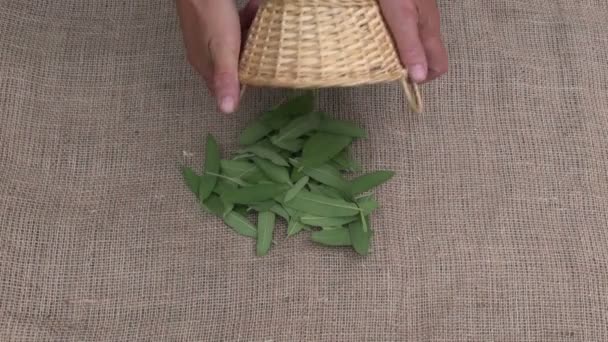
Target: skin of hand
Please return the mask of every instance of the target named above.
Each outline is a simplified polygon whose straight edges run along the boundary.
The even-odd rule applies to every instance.
[[[239,105],[240,86],[238,78],[238,62],[242,45],[242,39],[254,18],[261,0],[251,0],[239,13],[234,0],[176,0],[176,4],[188,60],[195,70],[202,76],[212,95],[216,98],[220,112],[233,113]],[[435,0],[378,0],[379,4],[386,22],[393,36],[403,65],[408,69],[410,78],[415,82],[420,84],[433,80],[446,73],[448,69],[448,56],[441,35],[439,10]]]

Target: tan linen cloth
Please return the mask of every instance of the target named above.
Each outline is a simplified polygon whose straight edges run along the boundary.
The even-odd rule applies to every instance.
[[[356,120],[370,132],[370,139],[358,143],[355,152],[366,170],[392,169],[398,176],[375,193],[382,206],[373,219],[376,235],[371,256],[363,259],[348,249],[325,249],[311,243],[306,234],[287,240],[283,228],[276,235],[277,244],[266,258],[255,257],[253,240],[236,235],[218,220],[204,213],[183,184],[178,169],[183,162],[201,169],[204,134],[214,133],[226,155],[235,151],[238,132],[257,114],[281,100],[286,91],[257,89],[247,93],[238,115],[219,115],[200,80],[186,63],[173,1],[64,0],[60,1],[2,0],[0,12],[0,341],[608,341],[608,106],[608,2],[598,0],[440,1],[445,37],[451,59],[450,74],[423,87],[427,111],[420,115],[409,114],[398,84],[320,91],[319,107],[338,117]]]

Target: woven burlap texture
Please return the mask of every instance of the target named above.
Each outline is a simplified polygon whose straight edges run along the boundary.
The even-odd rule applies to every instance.
[[[348,249],[324,249],[310,242],[306,234],[288,240],[282,229],[269,256],[257,259],[252,240],[238,236],[213,217],[204,214],[181,180],[178,167],[183,163],[201,169],[205,133],[215,134],[225,154],[235,152],[238,132],[261,111],[279,102],[288,92],[276,89],[255,89],[245,95],[239,114],[220,116],[199,77],[187,66],[173,1],[13,0],[0,3],[0,341],[604,341],[608,340],[608,128],[608,3],[604,1],[533,0],[527,1],[439,1],[451,65],[450,74],[425,86],[426,109],[423,115],[410,113],[398,83],[319,90],[318,107],[337,117],[354,120],[369,131],[369,139],[358,142],[354,150],[366,170],[395,169],[396,178],[375,193],[382,206],[373,219],[375,237],[372,254],[364,259]]]

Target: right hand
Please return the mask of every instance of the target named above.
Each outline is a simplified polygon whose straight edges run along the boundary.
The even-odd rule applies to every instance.
[[[211,93],[216,99],[218,107],[223,113],[233,113],[239,105],[240,91],[240,85],[238,75],[238,62],[242,44],[241,39],[243,32],[247,30],[256,14],[260,0],[251,0],[239,14],[234,0],[176,0],[177,8],[184,41],[186,47],[188,61],[203,78]]]
[[[387,24],[395,40],[402,63],[408,69],[410,78],[417,83],[424,83],[435,79],[446,73],[449,65],[447,52],[442,40],[440,24],[440,12],[435,0],[378,0]]]

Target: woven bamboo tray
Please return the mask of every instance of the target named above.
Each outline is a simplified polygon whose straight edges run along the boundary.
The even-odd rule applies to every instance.
[[[404,88],[409,107],[416,112],[421,112],[423,105],[418,86],[408,78],[407,71],[400,62],[393,40],[387,28],[376,0],[263,0],[248,35],[241,58],[239,68],[240,80],[243,85],[273,87],[302,88],[345,87],[396,81],[400,80]]]

